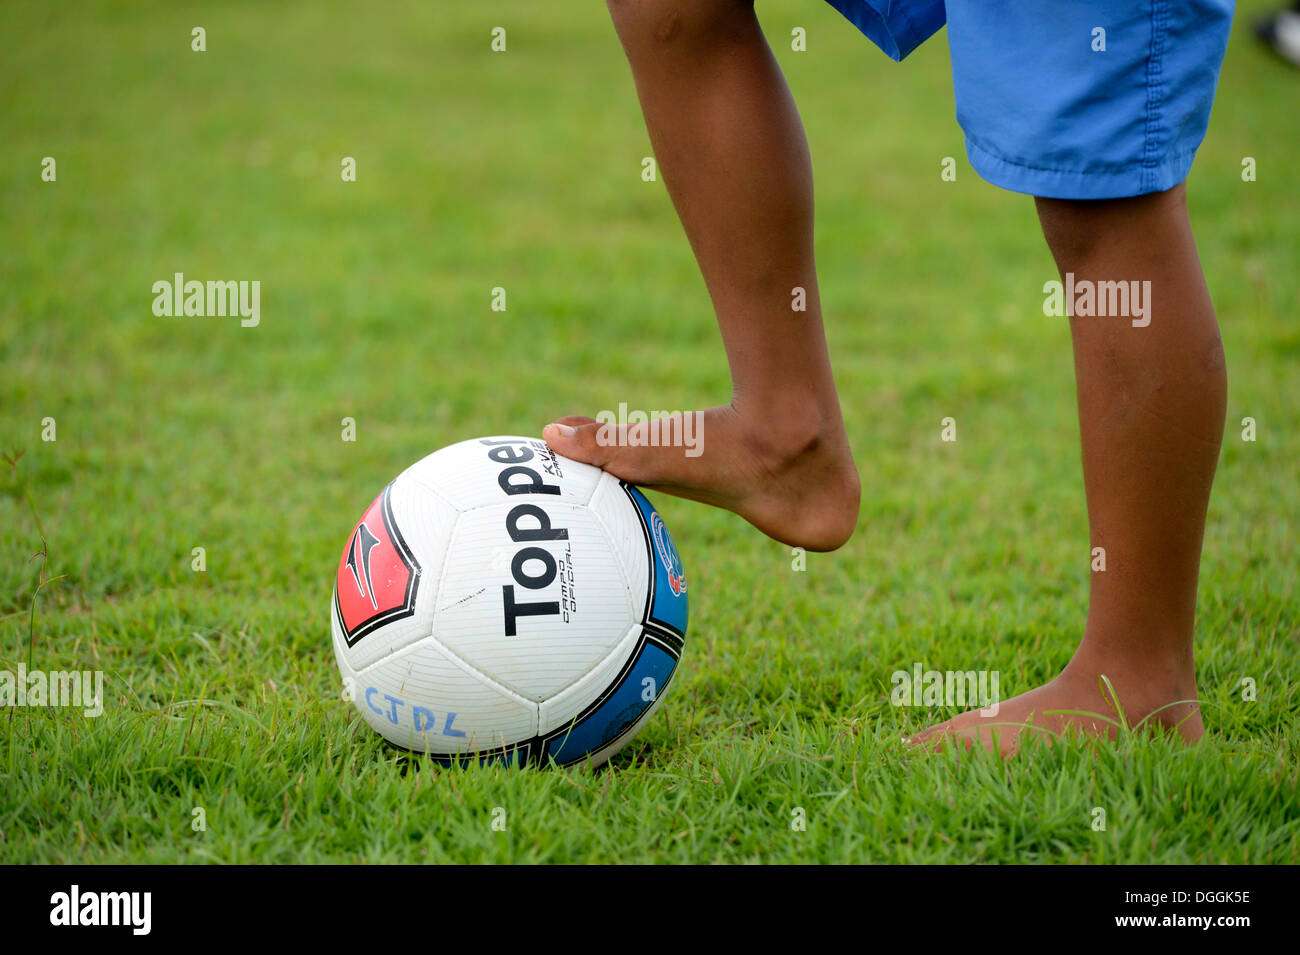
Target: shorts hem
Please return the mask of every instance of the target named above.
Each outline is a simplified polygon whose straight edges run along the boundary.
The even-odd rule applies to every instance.
[[[1165,191],[1186,180],[1197,149],[1167,157],[1154,163],[1144,160],[1108,169],[1070,170],[1041,167],[1001,157],[976,144],[968,134],[965,138],[967,155],[972,167],[987,182],[1010,191],[1047,198],[1072,199],[1098,199],[1121,198]]]
[[[945,22],[945,8],[940,0],[934,0],[919,8],[919,18],[904,4],[893,5],[886,3],[883,14],[870,0],[827,0],[828,4],[841,14],[890,58],[900,62],[941,28]]]

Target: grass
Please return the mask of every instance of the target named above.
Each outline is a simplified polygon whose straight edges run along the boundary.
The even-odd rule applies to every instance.
[[[1266,3],[1242,3],[1209,135],[1189,181],[1190,204],[1230,363],[1229,422],[1203,558],[1197,649],[1208,739],[1193,750],[1131,736],[1108,748],[1064,745],[1004,763],[991,756],[910,758],[898,738],[956,710],[892,708],[890,674],[902,668],[999,669],[1004,697],[1052,677],[1073,652],[1085,612],[1088,554],[1067,327],[1041,315],[1041,283],[1055,276],[1029,201],[983,184],[965,162],[941,36],[896,66],[822,3],[760,3],[761,17],[803,110],[818,176],[818,256],[835,367],[865,486],[860,528],[847,547],[793,572],[791,553],[730,514],[657,495],[691,575],[692,629],[672,693],[651,725],[605,771],[440,770],[389,750],[341,698],[329,644],[330,575],[357,513],[389,478],[429,450],[474,434],[536,432],[556,414],[616,407],[691,408],[726,400],[730,381],[706,293],[663,187],[639,177],[649,147],[623,56],[601,5],[408,3],[378,18],[357,3],[5,5],[0,58],[0,444],[24,456],[0,470],[0,666],[105,671],[105,714],[30,707],[0,711],[0,860],[7,862],[1293,862],[1300,847],[1297,546],[1300,200],[1292,173],[1300,132],[1288,122],[1300,77],[1266,56],[1246,29]],[[262,321],[155,318],[150,285],[173,274],[262,281]],[[489,29],[507,26],[508,52],[490,53]],[[939,442],[939,421],[958,419],[958,443]],[[957,182],[940,182],[941,157],[958,157]],[[808,53],[789,50],[793,26],[808,29]],[[357,158],[357,182],[340,181],[341,156]],[[189,50],[193,26],[206,27],[207,53]],[[494,286],[507,288],[508,312],[488,308]],[[40,181],[43,156],[56,157],[57,182]],[[341,418],[356,418],[357,442],[341,441]],[[1257,159],[1258,181],[1240,180],[1245,155]],[[1257,420],[1258,441],[1239,440],[1245,416]],[[206,571],[192,571],[192,548],[206,549]],[[43,418],[55,418],[57,441],[42,441]]]

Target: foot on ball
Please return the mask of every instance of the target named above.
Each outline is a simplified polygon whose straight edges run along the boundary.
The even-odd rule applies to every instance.
[[[566,417],[546,426],[542,436],[555,451],[567,457],[595,465],[632,484],[732,510],[775,540],[816,551],[834,550],[847,541],[857,524],[860,490],[859,478],[842,424],[748,419],[733,404],[692,413],[694,432],[682,428],[683,422],[623,425],[603,424],[589,417]],[[665,446],[664,433],[693,435],[693,446]]]

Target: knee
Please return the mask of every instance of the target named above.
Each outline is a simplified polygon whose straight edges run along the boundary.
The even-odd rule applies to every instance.
[[[1096,229],[1090,221],[1089,211],[1083,203],[1071,200],[1039,198],[1034,199],[1044,237],[1049,248],[1059,267],[1064,270],[1068,263],[1077,262],[1091,251],[1099,240]]]
[[[1058,265],[1062,267],[1091,260],[1104,246],[1114,242],[1115,237],[1156,226],[1171,216],[1186,217],[1184,186],[1180,184],[1167,191],[1117,199],[1087,200],[1072,200],[1036,197],[1035,202],[1045,239]]]
[[[724,33],[735,24],[753,15],[753,0],[607,0],[607,5],[619,34],[626,42],[631,39],[650,40],[660,44],[679,43],[687,44]]]

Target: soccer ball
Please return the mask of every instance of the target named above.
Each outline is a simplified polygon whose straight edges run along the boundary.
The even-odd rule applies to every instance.
[[[473,757],[536,764],[602,763],[628,743],[656,709],[678,665],[688,623],[687,581],[676,548],[656,509],[638,489],[595,467],[561,457],[538,438],[503,436],[467,440],[436,451],[408,468],[379,494],[354,529],[339,560],[331,613],[334,651],[346,692],[368,724],[394,745],[450,762]]]

